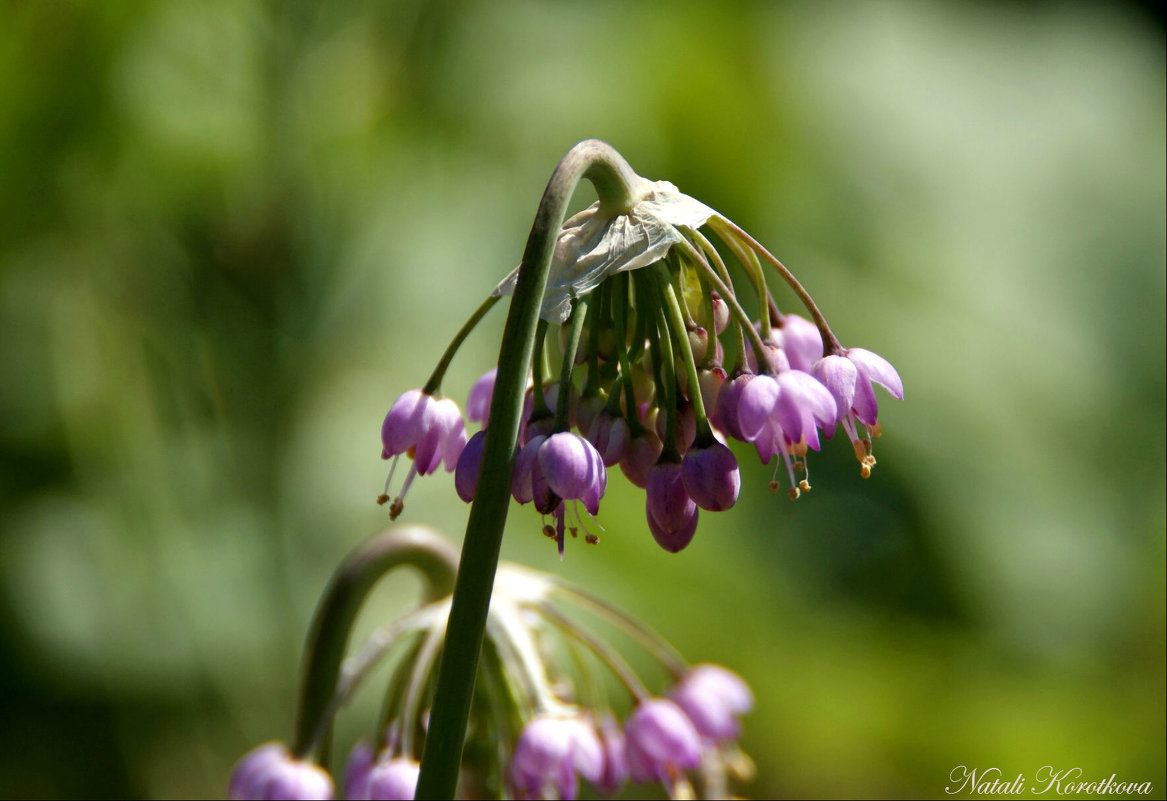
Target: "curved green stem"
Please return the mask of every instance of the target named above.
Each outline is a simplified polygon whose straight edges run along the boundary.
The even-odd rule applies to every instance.
[[[746,232],[728,220],[721,218],[711,218],[710,224],[716,231],[718,226],[724,226],[776,269],[797,295],[813,318],[822,336],[824,344],[824,352],[828,354],[841,354],[844,349],[830,328],[824,316],[807,291],[792,273],[774,256],[764,247]]]
[[[544,390],[544,377],[546,370],[545,341],[548,325],[547,321],[539,319],[536,329],[532,370],[533,400],[531,416],[531,422],[552,416],[552,412],[547,406]]]
[[[305,647],[305,664],[292,747],[293,755],[301,759],[311,758],[322,763],[326,758],[330,727],[327,717],[333,709],[331,702],[337,687],[350,633],[360,608],[370,589],[386,572],[398,566],[409,565],[421,571],[427,582],[426,597],[431,601],[449,594],[455,582],[457,563],[455,551],[446,539],[426,528],[414,526],[408,528],[391,530],[375,536],[352,551],[335,571],[316,609]]]
[[[570,412],[571,382],[577,350],[588,308],[588,297],[584,296],[575,299],[569,332],[563,356],[555,417],[555,431],[565,431],[569,429]]]
[[[638,701],[646,700],[650,695],[633,670],[628,666],[627,662],[605,643],[589,631],[568,618],[550,605],[545,603],[537,603],[532,605],[536,611],[558,627],[584,645],[609,667],[634,698]]]
[[[423,392],[429,395],[433,395],[439,390],[446,371],[455,354],[471,331],[500,298],[493,295],[485,300],[471,316],[458,332],[445,351],[424,387]]]
[[[628,291],[631,275],[614,276],[613,304],[615,327],[615,340],[617,357],[624,382],[626,409],[625,416],[629,426],[630,436],[634,438],[640,434],[643,429],[638,413],[632,376],[632,371],[627,344],[627,325]]]
[[[552,581],[560,591],[570,596],[578,605],[586,608],[605,619],[627,633],[654,656],[677,678],[682,677],[689,669],[688,663],[674,647],[659,634],[616,606],[582,588],[567,582],[559,577],[552,577]]]
[[[733,238],[721,234],[722,240],[733,252],[745,269],[755,289],[759,302],[759,318],[760,334],[764,340],[769,340],[771,335],[771,322],[768,312],[770,296],[762,267],[755,252],[743,246]]]
[[[711,445],[714,439],[706,414],[699,384],[696,365],[682,315],[681,304],[677,297],[673,286],[668,280],[668,276],[661,272],[666,269],[661,264],[658,269],[664,311],[671,324],[669,327],[672,331],[684,365],[689,386],[689,396],[694,410],[697,432],[695,443],[703,447]]]
[[[764,346],[758,331],[754,329],[752,322],[740,305],[735,296],[700,252],[687,239],[682,239],[681,246],[685,251],[701,268],[705,273],[708,279],[718,291],[734,316],[739,322],[743,330],[747,335],[756,354],[765,354]],[[762,374],[770,374],[771,370],[767,358],[757,358],[758,372]]]
[[[588,366],[587,375],[581,396],[585,398],[589,398],[600,394],[599,339],[602,325],[608,317],[610,302],[610,285],[606,282],[596,289],[598,294],[595,309],[592,314],[592,322],[589,329],[588,352]]]
[[[530,369],[535,332],[555,246],[574,189],[582,178],[588,178],[598,191],[601,214],[615,215],[628,210],[637,201],[636,188],[642,181],[616,151],[602,141],[590,140],[575,145],[556,167],[541,199],[522,259],[501,344],[498,369],[482,456],[484,467],[470,512],[461,558],[416,795],[416,799],[454,797],[479,658],[509,500],[526,377]]]
[[[678,396],[674,356],[669,331],[668,318],[660,301],[653,304],[652,312],[655,318],[652,322],[659,332],[657,336],[650,337],[650,349],[654,364],[654,372],[657,383],[658,409],[663,409],[666,414],[665,434],[662,438],[662,451],[658,461],[665,462],[681,462],[681,457],[677,446],[678,414]],[[638,282],[638,288],[645,291],[638,291],[638,298],[646,298],[654,294],[659,297],[660,292],[652,293],[655,275],[643,275]]]
[[[686,229],[686,234],[694,240],[717,270],[724,284],[732,293],[733,285],[727,268],[716,249],[708,239],[697,229]],[[745,338],[741,322],[736,316],[732,322],[735,333],[735,343],[737,351],[732,372],[736,375],[741,369],[745,360]],[[703,276],[708,283],[708,276],[703,273]],[[727,304],[727,308],[730,301],[722,298]]]

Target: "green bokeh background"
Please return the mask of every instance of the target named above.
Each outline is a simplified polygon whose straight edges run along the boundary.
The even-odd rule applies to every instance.
[[[1044,765],[1151,783],[1165,794],[1165,68],[1163,27],[1136,8],[1075,5],[423,2],[371,4],[171,1],[0,3],[0,797],[221,795],[232,761],[257,742],[290,735],[300,647],[316,597],[340,556],[385,524],[377,427],[394,397],[422,383],[451,335],[519,256],[543,185],[561,154],[583,137],[607,139],[646,177],[670,180],[751,231],[802,278],[844,342],[885,354],[904,377],[906,401],[883,400],[877,471],[864,483],[844,442],[812,460],[815,491],[795,504],[767,492],[768,472],[742,447],[743,497],[730,513],[704,515],[694,544],[675,557],[656,548],[643,521],[643,497],[616,474],[600,519],[607,529],[598,548],[572,547],[561,565],[528,509],[512,509],[503,556],[561,574],[614,600],[660,630],[692,659],[727,663],[750,681],[758,697],[743,742],[759,766],[750,796],[939,796],[958,764],[1032,777]],[[445,473],[416,483],[405,516],[461,537],[466,513]],[[454,362],[445,389],[458,400],[495,357],[504,314],[495,311]],[[378,593],[372,618],[399,610],[417,590],[408,577]],[[341,723],[340,742],[351,741],[378,701],[366,693]]]

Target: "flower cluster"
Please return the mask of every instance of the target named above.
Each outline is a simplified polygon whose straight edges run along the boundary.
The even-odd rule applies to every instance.
[[[551,576],[506,563],[500,564],[487,623],[479,683],[471,714],[472,736],[463,755],[461,796],[576,799],[582,780],[603,796],[615,794],[628,782],[661,784],[670,797],[727,797],[730,780],[748,780],[753,765],[737,745],[741,717],[753,708],[753,695],[743,680],[728,669],[713,664],[689,665],[661,637],[606,602]],[[450,596],[425,604],[374,635],[367,646],[348,661],[332,708],[338,708],[379,663],[391,662],[392,676],[375,736],[355,744],[347,760],[341,788],[348,799],[413,799],[425,740],[427,713],[450,605]],[[335,791],[332,777],[323,769],[274,742],[259,746],[239,761],[230,780],[228,796],[234,799],[331,799]],[[663,694],[650,693],[644,682],[594,629],[579,621],[580,612],[629,632],[660,664],[660,674],[668,676]],[[616,678],[624,698],[612,695],[608,676]],[[627,712],[622,726],[617,709]]]
[[[641,180],[638,202],[621,214],[603,213],[599,202],[566,222],[560,232],[543,301],[513,477],[512,497],[553,519],[542,528],[563,550],[566,532],[597,542],[578,506],[594,517],[607,485],[606,469],[617,465],[632,483],[645,490],[646,518],[653,537],[666,551],[680,551],[693,539],[700,511],[724,511],[735,504],[741,484],[737,460],[727,444],[730,439],[754,445],[762,463],[776,462],[770,490],[779,489],[778,470],[785,468],[792,500],[810,490],[807,456],[841,427],[850,440],[865,479],[875,465],[871,441],[881,433],[873,384],[902,399],[902,382],[890,363],[868,350],[843,347],[802,285],[774,256],[736,225],[667,183]],[[449,350],[425,389],[406,392],[392,407],[382,427],[383,459],[408,454],[414,463],[390,512],[395,518],[414,475],[432,473],[442,461],[455,475],[457,493],[467,503],[474,498],[482,465],[483,431],[466,440],[462,418],[454,402],[436,395],[453,350]],[[813,321],[780,311],[763,275],[763,261],[778,271],[807,309]],[[492,369],[473,386],[466,406],[471,420],[488,423],[495,373]],[[738,264],[762,313],[755,321],[744,310],[722,252]],[[454,350],[495,298],[513,292],[517,274],[512,273],[455,339]],[[556,382],[546,375],[557,356],[560,367]],[[717,245],[697,229],[711,231]]]

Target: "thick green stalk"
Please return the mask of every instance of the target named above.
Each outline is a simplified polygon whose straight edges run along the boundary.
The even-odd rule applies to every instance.
[[[556,167],[541,199],[523,256],[503,335],[482,460],[483,468],[467,526],[417,790],[416,798],[454,799],[478,663],[508,507],[526,378],[531,366],[534,337],[556,241],[574,189],[583,177],[591,180],[600,199],[600,213],[613,216],[629,210],[636,201],[635,188],[641,181],[617,152],[599,140],[588,140],[575,145]]]
[[[431,530],[418,526],[390,530],[372,538],[356,548],[335,571],[316,609],[305,648],[305,663],[292,751],[297,758],[325,759],[330,721],[324,720],[330,709],[351,630],[363,601],[374,584],[389,570],[402,565],[412,566],[421,571],[427,580],[426,600],[435,600],[449,594],[454,584],[457,567],[456,554],[449,542]]]

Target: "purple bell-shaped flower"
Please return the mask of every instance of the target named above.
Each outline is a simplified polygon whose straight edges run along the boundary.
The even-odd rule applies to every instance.
[[[459,409],[452,400],[435,398],[421,390],[410,390],[399,397],[393,404],[382,425],[382,459],[395,459],[386,480],[386,491],[378,500],[382,503],[389,500],[388,488],[400,456],[406,453],[411,459],[411,468],[399,494],[390,507],[391,518],[395,519],[402,511],[405,495],[416,475],[426,475],[433,472],[444,462],[447,471],[452,473],[466,441],[465,426]]]
[[[673,774],[696,768],[700,764],[701,750],[700,736],[694,725],[681,708],[673,701],[658,698],[642,701],[625,723],[626,753],[630,778],[635,782],[658,781],[670,782]]]
[[[228,797],[236,801],[248,799],[287,799],[291,801],[330,801],[333,797],[333,785],[330,776],[318,765],[292,757],[284,744],[275,742],[262,745],[251,751],[240,760],[233,771],[228,786]]]
[[[541,716],[533,719],[525,726],[515,747],[511,762],[511,783],[517,798],[551,798],[574,799],[578,796],[578,775],[593,783],[599,782],[603,775],[605,763],[603,746],[593,727],[580,718]]]
[[[736,739],[740,732],[739,717],[752,710],[754,701],[752,693],[744,681],[736,674],[718,665],[704,664],[693,667],[669,694],[672,700],[682,708],[702,736],[720,742]]]

